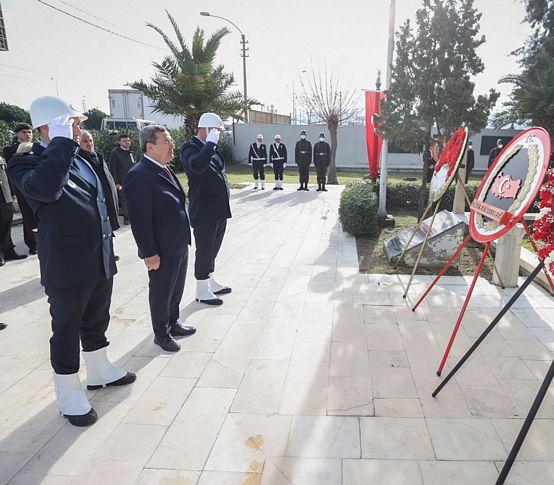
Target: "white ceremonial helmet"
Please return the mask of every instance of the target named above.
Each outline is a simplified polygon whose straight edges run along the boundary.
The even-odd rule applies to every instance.
[[[198,124],[198,128],[224,128],[223,123],[221,119],[217,114],[213,113],[203,113],[200,117]]]
[[[258,139],[263,140],[263,136],[262,134],[258,134],[256,137],[257,141]]]
[[[77,110],[64,100],[58,97],[50,96],[45,96],[35,99],[31,104],[30,109],[30,113],[33,129],[44,125],[48,125],[56,119],[62,116],[69,116],[69,118],[78,118],[81,122],[89,118]]]
[[[281,135],[277,134],[276,134],[274,138],[276,140],[281,140]]]

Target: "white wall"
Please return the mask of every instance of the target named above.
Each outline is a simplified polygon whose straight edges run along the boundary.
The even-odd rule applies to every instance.
[[[295,144],[299,137],[301,130],[306,130],[308,139],[313,143],[318,142],[319,132],[324,132],[328,143],[330,139],[329,132],[325,125],[294,125],[272,124],[236,124],[234,128],[235,134],[234,158],[245,163],[247,160],[249,145],[254,142],[257,134],[261,133],[264,137],[264,143],[268,145],[273,142],[275,134],[280,134],[287,148],[289,156],[289,163],[294,164],[294,150]],[[337,167],[348,168],[367,169],[368,165],[365,131],[365,126],[354,125],[338,127],[338,143],[336,159]],[[473,141],[473,148],[475,155],[475,170],[487,170],[488,154],[480,155],[481,142],[482,136],[514,136],[522,130],[499,130],[485,129],[480,133],[469,138]],[[422,164],[422,154],[389,153],[389,168],[396,169],[421,170]]]

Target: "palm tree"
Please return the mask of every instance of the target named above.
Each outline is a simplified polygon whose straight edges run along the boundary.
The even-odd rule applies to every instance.
[[[185,128],[188,136],[196,132],[199,116],[205,112],[216,112],[224,119],[230,118],[241,119],[244,103],[241,91],[229,91],[234,83],[233,74],[225,72],[223,64],[214,65],[216,54],[222,38],[230,32],[227,28],[219,29],[205,41],[205,32],[198,27],[194,33],[191,47],[188,46],[174,17],[166,10],[178,42],[174,43],[161,28],[150,23],[145,24],[160,34],[171,53],[160,62],[153,62],[156,72],[149,84],[142,80],[132,83],[132,87],[141,91],[152,100],[155,111],[170,115],[180,115],[185,117]],[[253,99],[248,99],[248,107],[258,103]]]

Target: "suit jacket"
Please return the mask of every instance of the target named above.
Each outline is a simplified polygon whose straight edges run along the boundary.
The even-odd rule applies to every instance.
[[[311,143],[307,140],[300,140],[296,142],[295,151],[295,161],[297,165],[310,165],[312,160],[312,147]]]
[[[12,188],[8,178],[7,171],[7,165],[5,160],[0,156],[0,204],[7,204],[12,203],[13,197]]]
[[[194,137],[183,145],[181,152],[181,161],[189,182],[189,211],[192,228],[198,222],[220,220],[230,218],[231,214],[229,200],[230,196],[228,180],[225,174],[225,160],[223,156],[217,149],[217,145],[211,142],[204,143],[196,137]]]
[[[90,184],[82,174],[74,160],[79,146],[72,140],[57,136],[50,143],[46,149],[36,142],[30,152],[14,155],[8,165],[8,174],[16,187],[22,192],[33,211],[38,224],[38,243],[40,254],[41,284],[47,287],[66,288],[92,283],[99,277],[111,278],[117,271],[113,253],[112,234],[103,230],[99,206],[103,202],[100,198],[98,190]]]
[[[124,182],[124,192],[127,202],[130,222],[133,235],[137,244],[140,258],[150,257],[158,254],[161,258],[177,254],[186,250],[191,241],[190,227],[185,205],[185,193],[175,174],[172,181],[164,169],[143,156],[138,163],[134,165],[127,175]]]
[[[118,146],[110,152],[109,159],[109,167],[116,184],[123,185],[126,176],[130,169],[134,166],[136,161],[133,152],[130,150],[124,150]]]
[[[260,146],[258,149],[257,143],[252,143],[249,148],[248,161],[250,164],[254,161],[267,163],[267,152],[265,144],[260,144]]]
[[[112,230],[115,231],[121,227],[119,223],[118,214],[119,216],[119,206],[117,192],[113,178],[106,162],[100,152],[88,152],[82,149],[79,149],[78,153],[83,158],[89,162],[102,183]]]

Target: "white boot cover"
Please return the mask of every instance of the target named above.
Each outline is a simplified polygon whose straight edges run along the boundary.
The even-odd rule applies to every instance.
[[[78,373],[63,375],[54,373],[54,381],[59,410],[63,415],[72,416],[79,416],[87,414],[91,410],[91,406],[81,385]]]
[[[127,375],[126,371],[113,365],[107,358],[107,347],[105,347],[95,351],[89,352],[83,352],[83,355],[87,370],[87,385],[92,386],[103,386],[116,381]]]

